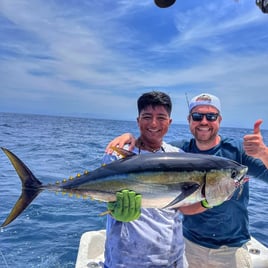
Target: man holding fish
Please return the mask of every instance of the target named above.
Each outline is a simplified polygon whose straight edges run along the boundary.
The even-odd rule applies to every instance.
[[[185,260],[181,218],[180,212],[177,210],[150,208],[141,208],[141,196],[131,191],[127,190],[117,193],[117,203],[108,203],[108,208],[111,212],[112,218],[109,214],[107,220],[105,255],[105,267],[109,268],[120,267],[164,267],[162,268],[174,267],[181,268],[188,267]],[[138,109],[138,114],[137,121],[140,131],[140,136],[136,141],[132,152],[139,154],[150,153],[177,152],[181,150],[166,143],[162,140],[172,122],[171,115],[172,104],[169,96],[162,92],[154,91],[143,94],[137,101]],[[119,157],[116,154],[104,156],[104,163],[112,161]]]
[[[181,212],[185,214],[183,222],[183,232],[186,243],[186,256],[189,264],[189,268],[248,268],[252,267],[251,259],[246,247],[246,243],[250,238],[247,206],[249,198],[249,186],[247,182],[243,188],[237,190],[230,200],[223,203],[218,206],[214,206],[205,200],[188,207],[180,207]],[[218,134],[222,118],[220,101],[216,96],[206,93],[202,93],[192,99],[189,105],[189,113],[188,118],[189,126],[194,138],[180,146],[185,152],[214,155],[228,158],[236,161],[244,165],[248,166],[248,175],[258,178],[268,182],[268,147],[264,144],[260,130],[261,120],[257,120],[254,126],[253,134],[245,135],[243,144],[239,141],[227,137],[223,137]],[[133,148],[136,139],[130,134],[126,133],[112,141],[107,147],[107,153],[111,152],[110,147],[121,146],[127,142],[129,145],[129,149]],[[193,211],[201,213],[190,215]]]

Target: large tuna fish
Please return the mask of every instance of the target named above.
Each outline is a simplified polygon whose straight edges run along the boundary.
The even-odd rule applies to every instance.
[[[125,189],[129,189],[142,194],[142,207],[167,208],[171,208],[183,206],[199,202],[206,198],[208,202],[219,203],[229,199],[237,188],[245,182],[244,176],[248,168],[234,161],[219,157],[199,154],[181,153],[152,153],[136,155],[121,149],[120,153],[129,155],[124,158],[101,167],[91,172],[84,172],[84,174],[53,184],[43,185],[33,174],[30,170],[15,154],[4,148],[1,148],[8,157],[16,170],[22,182],[22,192],[20,197],[11,212],[2,225],[2,227],[7,225],[23,212],[23,211],[41,191],[46,190],[68,193],[86,197],[89,196],[94,199],[107,202],[111,201],[115,201],[115,192]]]

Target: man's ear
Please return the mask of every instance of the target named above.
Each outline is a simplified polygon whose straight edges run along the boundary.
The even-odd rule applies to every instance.
[[[187,118],[188,122],[190,122],[190,115],[188,115]]]
[[[222,120],[222,116],[220,115],[219,115],[219,122],[220,124]]]

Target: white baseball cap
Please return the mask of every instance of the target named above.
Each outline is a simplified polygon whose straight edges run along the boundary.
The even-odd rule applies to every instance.
[[[207,105],[215,107],[219,112],[220,114],[221,110],[221,104],[219,98],[211,94],[205,93],[200,93],[202,94],[198,95],[191,99],[190,103],[189,104],[189,113],[195,107],[203,105]]]

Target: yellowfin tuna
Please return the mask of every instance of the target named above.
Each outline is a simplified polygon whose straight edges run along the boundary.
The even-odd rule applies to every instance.
[[[246,181],[244,178],[248,168],[232,160],[219,157],[200,154],[180,153],[166,153],[144,154],[136,155],[130,152],[120,149],[120,153],[128,156],[96,169],[94,171],[81,174],[74,178],[53,184],[44,185],[36,178],[30,170],[17,156],[7,149],[2,148],[5,154],[7,155],[21,180],[22,186],[22,193],[9,215],[1,226],[3,227],[9,224],[22,213],[25,208],[31,203],[40,192],[47,190],[67,193],[71,195],[89,197],[106,202],[115,201],[115,192],[125,189],[129,189],[142,194],[142,207],[167,208],[173,208],[187,205],[199,202],[206,198],[208,202],[219,203],[229,199],[237,188],[241,186]]]

